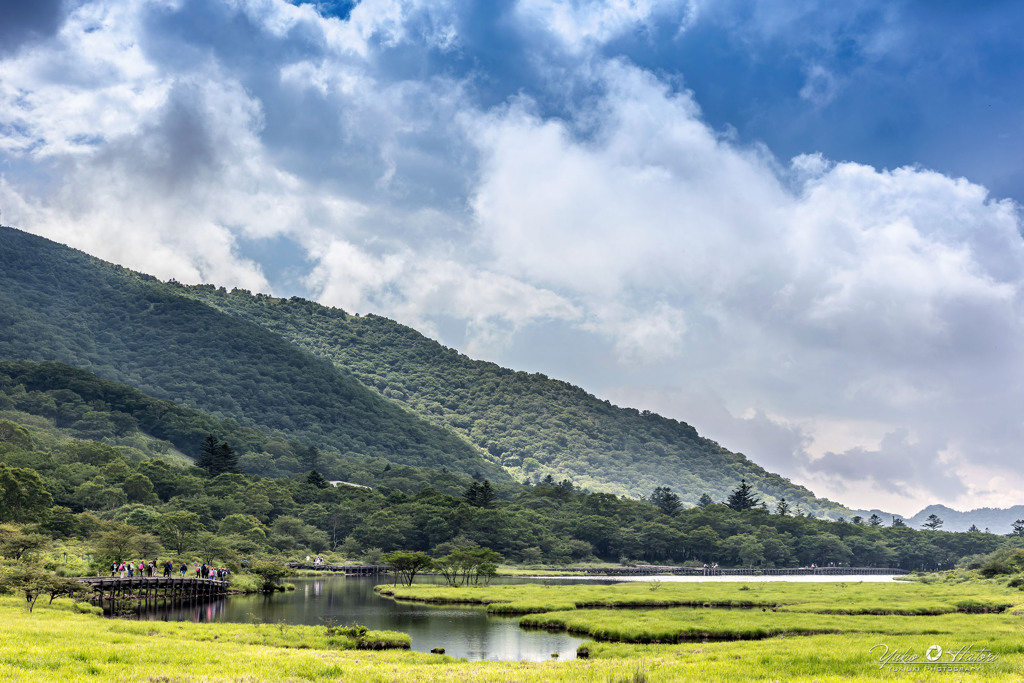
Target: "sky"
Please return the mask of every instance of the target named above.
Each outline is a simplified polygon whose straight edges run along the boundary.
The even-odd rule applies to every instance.
[[[1024,503],[1020,450],[1024,440],[1024,87],[1024,3],[938,0],[489,0],[341,0],[307,3],[270,0],[0,0],[0,221],[160,278],[308,298],[355,313],[385,315],[477,358],[577,383],[602,399],[684,420],[724,446],[845,505],[910,514],[933,502],[961,509]]]

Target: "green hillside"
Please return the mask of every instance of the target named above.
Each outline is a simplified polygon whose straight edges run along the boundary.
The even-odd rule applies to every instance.
[[[304,477],[314,468],[331,480],[341,480],[366,486],[415,492],[429,486],[445,493],[460,495],[475,481],[468,475],[422,467],[392,464],[380,458],[325,453],[295,441],[281,439],[240,425],[235,420],[218,420],[205,413],[147,395],[135,389],[60,363],[23,361],[0,361],[0,419],[31,426],[37,435],[45,435],[49,449],[68,439],[103,442],[103,453],[117,449],[139,461],[158,460],[190,466],[199,456],[202,442],[209,435],[228,443],[239,456],[240,472],[277,478],[298,474]],[[504,493],[519,486],[512,484],[499,489]],[[69,478],[74,481],[79,477],[72,472]]]
[[[583,488],[619,494],[648,495],[658,486],[669,486],[687,503],[695,504],[703,493],[723,501],[743,477],[773,506],[781,497],[811,513],[833,516],[850,515],[844,507],[823,499],[710,440],[700,437],[692,426],[648,412],[616,407],[570,384],[540,375],[508,370],[491,363],[475,361],[419,334],[415,330],[376,315],[356,316],[298,298],[286,300],[210,286],[180,287],[190,296],[274,332],[317,355],[329,359],[367,385],[435,423],[453,429],[490,454],[518,479],[567,478]]]
[[[566,478],[589,490],[638,496],[667,485],[692,505],[703,493],[723,501],[743,478],[772,506],[779,498],[816,515],[849,515],[848,511],[702,437],[690,425],[647,412],[616,407],[566,383],[473,360],[379,315],[357,316],[297,298],[285,300],[239,290],[164,283],[17,230],[0,227],[0,359],[61,362],[137,388],[148,395],[207,412],[216,419],[323,450],[329,475],[345,479],[353,463],[373,459],[504,481]],[[276,476],[296,471],[297,458],[280,449],[253,447],[249,471]]]
[[[487,476],[498,481],[509,481],[503,470],[455,433],[429,423],[376,394],[323,358],[318,358],[271,331],[182,295],[182,289],[94,258],[83,253],[13,229],[0,227],[0,359],[61,362],[137,388],[149,395],[208,412],[219,420],[233,419],[242,426],[301,441],[348,460],[378,458],[397,463]]]

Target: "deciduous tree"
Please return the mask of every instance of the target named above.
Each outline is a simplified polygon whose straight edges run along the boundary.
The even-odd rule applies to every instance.
[[[385,553],[382,560],[391,567],[395,575],[395,584],[400,579],[407,585],[412,585],[414,578],[417,573],[431,569],[434,565],[434,560],[427,553],[420,551],[410,551],[403,550]]]

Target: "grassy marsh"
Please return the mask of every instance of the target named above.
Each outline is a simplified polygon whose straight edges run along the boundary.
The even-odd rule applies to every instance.
[[[1024,593],[988,581],[957,584],[929,584],[910,582],[876,583],[800,583],[778,582],[724,583],[697,582],[687,583],[656,583],[632,582],[610,585],[588,584],[557,585],[551,584],[532,584],[452,587],[428,584],[416,584],[410,587],[378,586],[377,591],[397,599],[439,603],[485,604],[492,613],[525,614],[593,608],[630,609],[664,607],[763,607],[777,610],[843,614],[912,615],[934,615],[968,611],[1000,612],[1024,601]]]
[[[567,610],[529,616],[523,622],[626,640],[678,640],[681,633],[716,633],[729,638],[757,637],[763,639],[664,644],[593,641],[585,644],[589,659],[555,662],[471,662],[401,650],[377,651],[357,650],[351,639],[329,635],[326,627],[224,623],[207,624],[119,621],[77,612],[67,600],[28,614],[17,597],[0,597],[0,680],[25,681],[69,680],[194,682],[203,681],[592,681],[604,683],[626,681],[817,681],[828,683],[843,681],[1017,681],[1024,672],[1024,616],[1016,609],[980,614],[955,612],[962,600],[986,606],[1024,603],[1024,594],[993,583],[961,585],[890,584],[664,584],[654,590],[644,584],[551,586],[535,585],[455,588],[458,597],[484,603],[499,597],[511,604],[539,606],[572,603]],[[645,601],[696,601],[698,594],[719,604],[773,603],[777,609],[711,609],[635,607]],[[926,661],[926,653],[937,644],[947,653],[966,647],[988,650],[989,661],[975,665]],[[913,653],[909,665],[885,660],[885,652]],[[404,635],[380,631],[372,637],[399,644]],[[887,605],[892,609],[885,616],[866,613]],[[437,591],[439,586],[413,586],[414,591]],[[951,672],[935,668],[958,665],[963,670]],[[797,636],[823,630],[831,633]],[[855,614],[835,614],[839,608]]]

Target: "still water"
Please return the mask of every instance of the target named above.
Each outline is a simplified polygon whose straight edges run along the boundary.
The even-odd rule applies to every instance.
[[[204,622],[217,621],[272,624],[341,625],[360,624],[374,630],[393,630],[410,634],[412,650],[428,652],[433,648],[444,648],[447,655],[474,660],[548,660],[557,652],[560,660],[576,658],[576,646],[586,641],[568,634],[520,629],[517,617],[489,616],[483,606],[442,606],[397,601],[377,595],[372,589],[375,584],[387,582],[386,576],[368,577],[325,576],[289,579],[296,587],[296,591],[266,595],[234,596],[206,604],[153,610],[142,614],[143,619]],[[783,581],[812,582],[889,582],[893,576],[859,576],[734,576],[698,577],[669,576],[621,577],[568,577],[561,579],[543,579],[545,583],[648,581],[680,582]],[[494,583],[536,583],[538,579],[497,578]],[[441,582],[441,577],[419,576],[416,583]]]
[[[449,655],[474,660],[550,660],[555,652],[561,660],[574,659],[577,646],[585,641],[567,634],[520,629],[517,617],[489,616],[483,606],[438,606],[419,603],[400,602],[379,596],[372,591],[374,585],[385,582],[385,577],[357,577],[329,576],[321,578],[289,578],[296,591],[263,595],[234,596],[206,604],[151,611],[142,615],[143,619],[206,621],[278,623],[316,625],[343,625],[361,624],[373,630],[391,630],[405,632],[411,637],[413,650],[424,652],[440,647]],[[504,583],[526,583],[520,579],[504,579]]]

